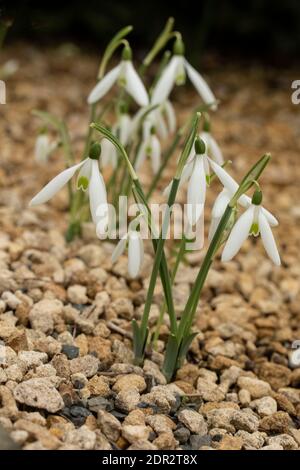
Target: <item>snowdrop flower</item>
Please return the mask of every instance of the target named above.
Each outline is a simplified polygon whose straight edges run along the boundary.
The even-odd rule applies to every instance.
[[[101,151],[100,143],[94,143],[90,150],[89,156],[81,162],[61,172],[54,178],[30,201],[29,205],[33,206],[44,203],[51,199],[63,186],[65,186],[78,170],[80,169],[77,180],[77,188],[88,192],[92,219],[95,224],[101,223],[103,226],[107,225],[108,210],[106,189],[104,181],[99,169],[99,159]]]
[[[45,134],[41,133],[43,134],[39,134],[36,140],[35,147],[35,159],[38,163],[45,164],[48,160],[48,159],[51,154],[57,147],[57,142],[50,142],[50,141],[49,137]]]
[[[129,225],[128,233],[122,237],[112,253],[112,261],[114,264],[117,260],[123,253],[127,246],[128,250],[128,272],[130,277],[133,278],[137,277],[140,271],[143,261],[144,253],[143,242],[140,231],[136,229],[136,227],[139,221],[140,217],[136,217]]]
[[[152,169],[154,174],[157,173],[160,167],[161,159],[161,147],[160,142],[155,132],[155,129],[152,125],[151,120],[146,118],[143,124],[143,138],[137,154],[135,165],[136,171],[140,171],[139,170],[145,161],[147,157],[150,157]]]
[[[185,165],[184,166],[180,179],[179,188],[187,181],[191,178],[192,173],[195,166],[195,147],[193,147],[187,159],[187,161]],[[205,172],[207,177],[209,178],[209,161],[207,155],[203,155],[203,160]],[[163,193],[166,197],[168,197],[171,189],[172,184],[172,180],[164,190]],[[196,140],[200,140],[201,140],[199,136]],[[202,141],[202,146],[206,144]]]
[[[112,128],[112,132],[119,140],[124,147],[129,143],[131,132],[131,123],[132,121],[129,115],[121,110],[120,116],[119,116],[117,121]],[[101,145],[102,149],[101,154],[101,168],[110,165],[115,169],[117,165],[118,161],[118,155],[117,150],[113,143],[109,140],[104,137],[101,141]]]
[[[215,103],[216,100],[214,95],[203,78],[189,63],[184,56],[184,45],[180,37],[178,37],[175,42],[174,47],[174,55],[164,70],[153,90],[151,101],[153,105],[165,102],[170,94],[174,84],[181,85],[185,83],[186,73],[201,97],[206,104],[213,104],[212,108],[214,111],[217,107]]]
[[[124,87],[128,94],[141,106],[147,106],[149,102],[147,92],[132,63],[132,55],[131,48],[127,45],[125,45],[123,51],[121,62],[103,77],[92,90],[88,98],[88,103],[91,104],[95,103],[101,99],[111,88],[116,82],[122,87]]]
[[[209,169],[208,160],[206,154],[206,147],[204,142],[198,137],[195,142],[195,152],[196,154],[191,162],[189,162],[185,168],[185,172],[190,174],[187,192],[187,215],[188,221],[191,226],[195,225],[203,212],[206,195],[207,175],[209,178]]]
[[[239,186],[237,182],[228,174],[226,170],[216,163],[209,158],[208,159],[211,167],[213,171],[219,179],[223,185],[225,189],[227,189],[229,194],[231,198],[237,190]],[[278,226],[278,220],[266,209],[263,206],[261,209],[271,226]],[[251,198],[244,194],[239,198],[238,203],[247,208],[251,205]]]
[[[253,196],[251,204],[238,220],[235,224],[229,236],[224,248],[222,255],[222,261],[229,261],[236,255],[243,243],[249,235],[257,236],[261,233],[262,242],[267,253],[271,260],[278,266],[281,264],[279,253],[271,230],[269,221],[261,207],[262,193],[258,190],[256,190]]]
[[[156,129],[157,133],[161,139],[166,139],[169,135],[174,133],[176,129],[177,123],[175,111],[173,106],[169,100],[167,100],[159,106],[147,113],[147,112],[152,105],[151,101],[148,106],[142,108],[137,112],[132,120],[131,129],[131,134],[136,134],[139,129],[141,120],[146,113],[145,121],[146,120]]]

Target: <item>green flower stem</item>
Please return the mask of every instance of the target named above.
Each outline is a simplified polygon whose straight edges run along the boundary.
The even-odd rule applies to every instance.
[[[222,240],[225,229],[226,230],[229,219],[234,209],[228,205],[222,217],[208,249],[194,284],[194,287],[189,298],[181,318],[178,330],[178,342],[180,343],[183,337],[187,335],[192,324],[194,314],[198,304],[202,289],[211,265]]]
[[[184,235],[182,239],[181,239],[174,266],[171,275],[171,281],[172,285],[173,285],[179,266],[184,256],[186,249],[185,251],[186,239]],[[158,340],[161,326],[163,322],[164,312],[165,314],[166,308],[166,301],[164,301],[160,309],[159,316],[156,326],[155,331],[152,342],[153,348],[156,349],[156,345]]]

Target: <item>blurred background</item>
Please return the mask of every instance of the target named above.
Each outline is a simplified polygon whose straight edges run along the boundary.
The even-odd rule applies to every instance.
[[[196,3],[188,2],[165,2],[154,0],[146,2],[138,0],[127,1],[121,0],[96,0],[65,2],[54,2],[50,0],[43,1],[1,2],[1,17],[14,19],[7,39],[9,43],[22,40],[48,45],[60,44],[64,41],[71,41],[83,47],[99,50],[120,27],[127,24],[134,24],[134,31],[131,36],[141,54],[149,47],[169,16],[173,15],[176,20],[176,28],[183,33],[191,58],[199,57],[204,52],[217,53],[224,58],[244,60],[254,59],[280,66],[298,62],[300,46],[300,0],[252,0],[244,2],[237,0],[200,0]]]

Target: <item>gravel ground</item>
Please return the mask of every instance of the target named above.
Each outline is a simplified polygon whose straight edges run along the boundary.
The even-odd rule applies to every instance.
[[[62,191],[49,203],[31,210],[27,206],[29,199],[62,167],[60,151],[56,153],[47,167],[37,167],[33,159],[33,146],[39,123],[30,113],[33,108],[48,110],[67,118],[76,150],[81,151],[87,116],[85,98],[92,85],[97,66],[96,57],[86,57],[75,50],[39,51],[27,46],[5,50],[5,56],[19,60],[19,70],[7,83],[7,106],[1,106],[0,233],[0,387],[0,439],[2,447],[12,446],[27,449],[248,449],[298,449],[300,445],[300,368],[291,368],[289,359],[292,341],[300,340],[299,241],[300,197],[299,178],[300,118],[299,109],[290,102],[290,82],[297,77],[297,71],[281,72],[252,67],[222,66],[212,58],[207,64],[212,86],[222,103],[214,122],[214,134],[224,150],[225,158],[233,160],[233,172],[238,179],[263,152],[270,151],[274,158],[263,179],[265,205],[277,215],[281,223],[275,233],[282,258],[283,267],[275,268],[264,254],[260,240],[248,240],[235,260],[227,264],[215,263],[205,286],[194,327],[199,332],[190,349],[188,359],[171,384],[167,384],[160,370],[168,323],[162,327],[157,351],[148,355],[143,368],[132,365],[130,322],[132,318],[140,318],[151,266],[152,252],[148,245],[142,276],[133,282],[126,276],[127,258],[123,256],[113,267],[110,261],[111,243],[98,241],[90,224],[85,224],[82,238],[68,245],[65,241],[67,193]],[[188,258],[189,263],[179,269],[174,293],[176,308],[180,313],[204,253],[193,252]],[[179,91],[176,96],[181,122],[189,113],[196,96]],[[158,284],[149,324],[155,324],[163,292]],[[210,208],[218,189],[216,184],[209,193],[208,206]],[[167,175],[154,198],[162,200],[161,190],[168,180]]]

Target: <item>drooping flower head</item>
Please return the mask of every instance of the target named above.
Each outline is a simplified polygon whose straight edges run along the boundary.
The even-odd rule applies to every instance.
[[[147,106],[149,102],[148,95],[145,88],[132,63],[132,54],[131,49],[127,43],[124,47],[120,64],[115,67],[102,78],[92,90],[88,98],[88,103],[91,104],[95,103],[101,99],[112,87],[116,82],[122,88],[124,88],[131,97],[141,106]]]
[[[116,246],[112,254],[112,262],[115,263],[119,257],[123,254],[126,248],[128,248],[128,273],[131,278],[136,278],[138,275],[142,266],[144,254],[143,242],[140,231],[138,226],[139,226],[141,216],[139,216],[130,222],[128,232],[121,238],[119,242]]]
[[[266,251],[271,260],[278,266],[281,264],[280,258],[274,237],[271,229],[269,220],[261,206],[262,198],[262,194],[260,190],[256,190],[252,198],[251,204],[237,221],[232,230],[225,245],[222,255],[222,261],[230,261],[237,253],[246,239],[250,235],[258,236],[260,233],[263,244]]]
[[[78,170],[79,170],[77,181],[77,190],[88,191],[89,200],[92,219],[96,225],[100,222],[105,226],[104,219],[108,216],[107,197],[105,184],[99,169],[99,160],[101,152],[101,148],[100,144],[96,142],[91,147],[88,157],[79,163],[61,172],[55,177],[30,201],[29,205],[32,206],[38,205],[46,202],[52,198],[57,192],[65,186]]]
[[[36,140],[35,147],[35,160],[39,163],[43,164],[47,163],[48,160],[53,151],[57,148],[58,144],[54,141],[51,142],[47,134],[43,133],[39,134]]]
[[[206,104],[210,105],[213,110],[217,108],[215,96],[201,75],[189,63],[184,56],[184,45],[180,35],[178,35],[174,44],[174,55],[164,70],[153,90],[151,101],[153,105],[162,103],[166,101],[170,94],[174,85],[181,85],[185,83],[186,73],[204,102]]]
[[[155,174],[157,173],[160,167],[161,159],[161,147],[160,142],[156,134],[156,129],[152,124],[151,120],[146,118],[143,123],[143,137],[137,155],[135,166],[136,171],[140,171],[139,170],[145,161],[148,156],[150,159],[153,172]]]
[[[238,190],[239,185],[231,176],[226,170],[216,163],[213,160],[209,159],[210,166],[215,174],[221,182],[224,187],[216,199],[213,206],[212,211],[212,218],[209,231],[208,239],[211,240],[228,204],[236,191]],[[278,225],[278,221],[268,210],[261,206],[261,209],[268,221],[271,226],[275,226]],[[242,207],[247,208],[251,205],[251,198],[244,194],[237,201]]]
[[[121,144],[125,147],[129,142],[131,134],[132,124],[132,120],[127,111],[127,106],[121,104],[119,111],[116,122],[112,127],[111,131],[114,136],[117,137]],[[102,168],[111,165],[114,170],[117,166],[118,160],[118,155],[117,150],[114,144],[109,140],[104,137],[101,141],[101,159],[100,163]]]

